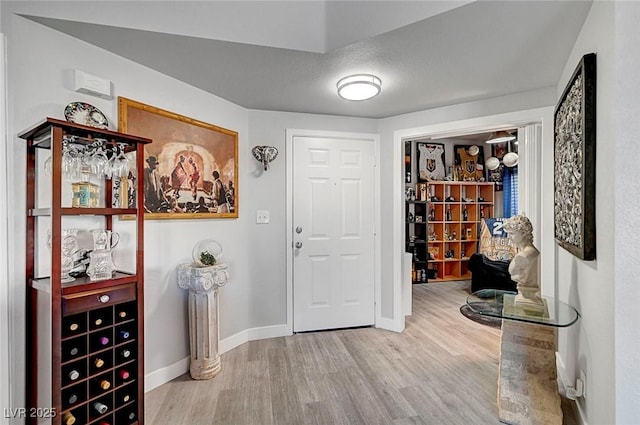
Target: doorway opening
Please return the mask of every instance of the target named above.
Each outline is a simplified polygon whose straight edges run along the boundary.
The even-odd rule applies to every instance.
[[[405,207],[405,192],[407,180],[405,153],[405,142],[410,141],[426,140],[435,143],[448,138],[471,138],[480,134],[484,135],[501,130],[517,130],[518,179],[517,212],[524,212],[531,220],[534,226],[534,238],[544,247],[554,239],[547,234],[541,239],[542,232],[540,224],[542,219],[552,220],[552,217],[542,217],[541,204],[543,187],[554,182],[546,182],[541,171],[542,159],[543,122],[552,122],[552,108],[541,108],[536,110],[523,111],[460,121],[401,130],[394,132],[394,168],[399,170],[396,176],[400,177],[394,184],[395,197],[398,201],[394,207],[394,220],[395,226],[393,242],[394,256],[394,273],[398,283],[394,285],[394,329],[401,331],[404,327],[404,316],[411,314],[412,277],[411,265],[412,261],[411,254],[407,254],[406,232],[407,211]],[[493,148],[478,144],[478,140],[469,139],[467,143],[469,147],[474,144],[485,151],[485,164],[481,164],[486,179],[486,161],[493,153]],[[445,187],[441,194],[446,198],[449,193],[454,197],[460,197],[463,191],[457,188],[448,193]],[[448,250],[443,248],[440,254],[445,265],[450,260]],[[553,249],[549,249],[546,253],[546,261],[553,265],[554,257]],[[503,199],[494,198],[498,206],[496,213],[503,214]],[[552,293],[555,289],[555,283],[551,275],[547,287]],[[552,126],[545,126],[545,138],[551,139]],[[446,221],[446,207],[443,207],[442,220]],[[477,198],[480,189],[476,188],[471,190]],[[513,144],[506,149],[516,152]],[[545,150],[545,155],[552,155],[552,150]],[[461,275],[471,276],[461,268]],[[456,235],[460,241],[460,230],[456,230]],[[472,233],[473,239],[478,239],[477,233]],[[451,270],[444,268],[444,275]],[[454,252],[454,256],[460,256],[460,252]],[[427,218],[432,211],[426,210]],[[411,166],[419,167],[412,161]],[[427,280],[430,273],[427,268]],[[428,241],[428,230],[425,234]],[[428,249],[426,255],[428,261]]]
[[[497,132],[445,136],[436,138],[426,137],[404,140],[405,188],[404,201],[405,225],[404,240],[405,252],[411,255],[411,284],[464,280],[470,278],[469,259],[480,250],[480,239],[490,237],[485,226],[495,218],[506,219],[518,213],[518,179],[517,128],[510,128],[499,132],[502,138],[494,142]]]

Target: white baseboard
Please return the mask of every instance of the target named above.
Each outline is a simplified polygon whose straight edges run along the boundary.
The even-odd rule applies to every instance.
[[[404,329],[404,320],[398,322],[392,319],[386,318],[379,318],[375,326],[377,328],[383,329],[395,332],[402,332]]]
[[[249,341],[291,335],[287,325],[275,325],[245,330],[220,341],[218,347],[219,354],[222,354]],[[189,371],[190,357],[186,357],[164,368],[163,367],[145,375],[145,392],[148,392],[164,384]]]
[[[293,335],[292,334],[287,325],[283,324],[284,325],[277,325],[262,327],[248,329],[224,339],[219,342],[219,353],[221,354],[229,351],[249,341],[271,338]]]
[[[566,367],[562,358],[558,352],[556,352],[556,364],[558,379],[560,386],[560,392],[564,395],[566,395],[566,390],[567,386],[571,383],[568,377],[568,373]],[[576,402],[571,405],[575,406],[574,411],[577,421],[579,425],[589,425],[585,419],[585,415],[580,403]]]
[[[165,383],[170,381],[183,374],[189,371],[190,357],[186,357],[168,366],[156,370],[145,375],[145,392],[148,392],[156,388]]]

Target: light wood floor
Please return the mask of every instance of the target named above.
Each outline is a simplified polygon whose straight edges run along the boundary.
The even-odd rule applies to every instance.
[[[419,424],[440,425],[498,424],[496,400],[500,330],[472,322],[458,311],[464,303],[470,287],[468,282],[449,282],[413,286],[413,315],[407,318],[405,331],[401,334],[372,328],[317,332],[250,342],[222,355],[222,372],[210,381],[194,381],[186,374],[146,394],[145,422],[151,425],[198,425],[202,424],[239,425],[303,425],[364,424],[398,425]],[[571,408],[563,403],[566,425],[576,424]]]

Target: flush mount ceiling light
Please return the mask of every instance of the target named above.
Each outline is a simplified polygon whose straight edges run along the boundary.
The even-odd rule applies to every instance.
[[[338,81],[337,86],[338,95],[344,99],[356,101],[365,100],[372,98],[379,94],[381,90],[381,79],[375,76],[368,74],[357,74],[345,77]]]
[[[499,131],[492,133],[491,137],[485,142],[491,144],[496,143],[501,143],[511,141],[516,139],[516,137],[512,135],[512,134],[508,132],[503,130],[504,131]]]

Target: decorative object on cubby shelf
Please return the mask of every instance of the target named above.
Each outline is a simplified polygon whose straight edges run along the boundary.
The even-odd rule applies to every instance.
[[[228,265],[221,263],[205,268],[194,263],[187,263],[177,266],[177,283],[180,288],[189,289],[189,322],[190,344],[190,376],[194,379],[202,380],[214,378],[221,371],[221,363],[218,351],[218,319],[217,290],[228,282],[229,278]]]
[[[405,200],[408,201],[415,201],[416,199],[416,192],[415,188],[411,187],[409,187],[405,189]]]
[[[445,177],[445,145],[440,143],[426,143],[418,142],[416,146],[418,158],[418,181],[424,181],[443,180]]]
[[[148,165],[144,170],[144,193],[145,219],[238,218],[238,132],[210,124],[125,98],[119,96],[119,131],[141,135],[154,139],[154,143],[145,148],[145,160]]]
[[[277,158],[278,152],[277,148],[270,146],[262,145],[264,146],[256,146],[252,148],[251,152],[255,159],[261,163],[262,163],[264,171],[267,171],[270,163],[274,161]]]
[[[596,119],[596,56],[594,52],[583,56],[568,83],[554,112],[554,199],[555,239],[558,244],[582,260],[595,260],[595,229]]]
[[[108,120],[102,112],[92,105],[82,102],[72,102],[65,107],[64,114],[67,121],[74,123],[102,129],[108,129]]]
[[[199,267],[207,267],[212,266],[218,263],[222,260],[222,254],[223,250],[221,244],[212,239],[207,239],[198,242],[194,247],[192,251],[192,258],[195,264]]]

